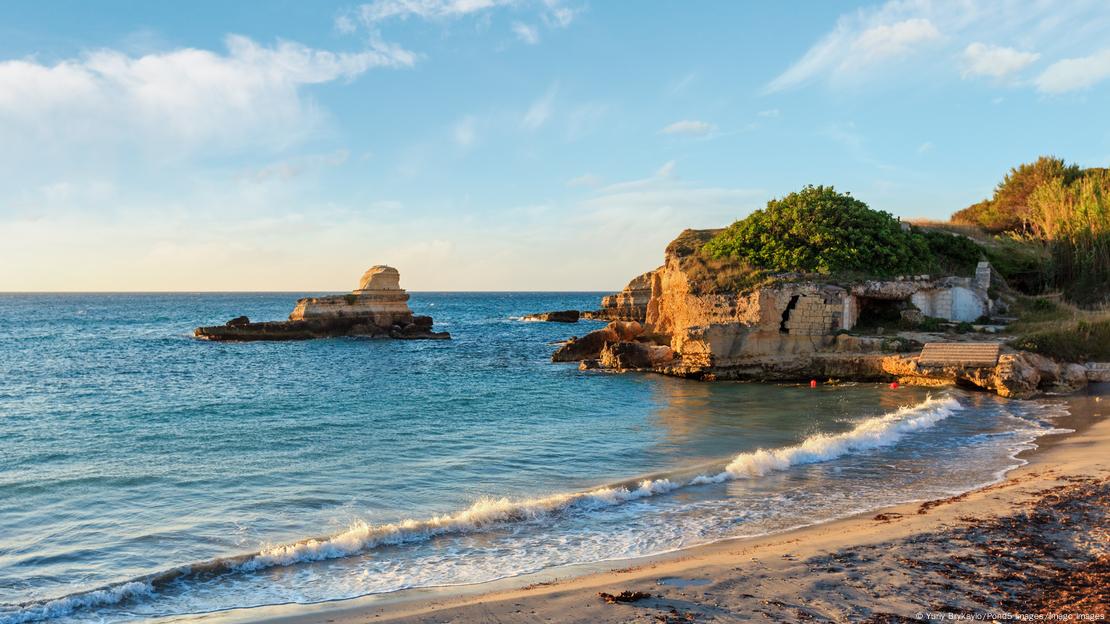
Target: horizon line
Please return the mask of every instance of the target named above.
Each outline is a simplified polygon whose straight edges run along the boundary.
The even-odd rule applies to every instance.
[[[61,295],[90,294],[303,294],[307,293],[338,294],[350,293],[350,291],[314,290],[164,290],[124,290],[52,291],[48,290],[38,291],[0,291],[0,296],[7,295],[41,295],[56,294]],[[507,293],[534,293],[549,294],[572,293],[585,293],[590,294],[620,292],[621,288],[598,290],[424,290],[412,290],[402,289],[409,293],[431,294],[438,293],[488,293],[492,294]]]

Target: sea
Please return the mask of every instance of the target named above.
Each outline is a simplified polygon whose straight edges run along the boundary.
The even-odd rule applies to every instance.
[[[448,342],[346,338],[296,342],[217,343],[195,340],[191,329],[246,314],[253,320],[285,319],[300,293],[148,294],[0,294],[0,624],[52,621],[124,622],[272,605],[320,603],[416,588],[468,585],[566,566],[647,556],[721,540],[772,533],[900,503],[953,495],[998,480],[1066,411],[1061,401],[1006,401],[985,393],[866,384],[773,384],[693,381],[648,374],[587,371],[549,360],[558,342],[602,325],[523,322],[526,312],[597,308],[600,293],[416,293],[409,304],[453,336]]]

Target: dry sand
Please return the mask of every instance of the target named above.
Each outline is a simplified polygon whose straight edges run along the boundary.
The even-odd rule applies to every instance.
[[[246,610],[208,617],[217,619],[279,621],[286,624],[494,622],[665,622],[804,621],[861,622],[1013,620],[1015,614],[1031,621],[1107,621],[1110,607],[1110,418],[1110,393],[1103,387],[1070,399],[1072,416],[1058,425],[1077,430],[1074,434],[1047,436],[1038,441],[1040,448],[1024,455],[1030,463],[1007,474],[1003,482],[949,499],[904,505],[761,538],[737,539],[614,566],[556,571],[460,589],[414,591],[322,605]],[[649,595],[634,602],[607,604],[598,593],[619,594],[625,590]]]

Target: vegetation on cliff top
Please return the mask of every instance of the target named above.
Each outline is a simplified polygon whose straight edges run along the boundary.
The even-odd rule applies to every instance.
[[[995,237],[987,247],[989,259],[1011,284],[1026,293],[1035,294],[1049,290],[1060,290],[1069,300],[1085,305],[1095,305],[1110,298],[1110,171],[1104,168],[1081,169],[1056,157],[1043,156],[1036,161],[1013,168],[996,187],[993,196],[951,215],[953,223],[979,228]]]
[[[946,273],[970,274],[983,253],[974,242],[964,237],[936,231],[919,231],[904,225],[888,213],[870,209],[864,202],[827,186],[808,186],[799,191],[770,201],[765,209],[756,211],[717,234],[701,248],[701,254],[713,260],[731,259],[766,271],[837,275],[849,274],[883,276],[935,271]]]

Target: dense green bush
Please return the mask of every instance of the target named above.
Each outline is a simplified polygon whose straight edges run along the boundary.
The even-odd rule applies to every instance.
[[[932,259],[932,266],[930,270],[942,274],[973,275],[977,264],[982,258],[985,252],[976,242],[964,236],[938,231],[927,230],[919,232],[915,229],[915,235],[922,237],[928,249]]]
[[[925,238],[904,230],[899,222],[888,213],[872,210],[863,202],[824,186],[807,186],[802,190],[769,202],[766,207],[731,225],[708,242],[702,250],[709,258],[739,258],[756,267],[769,270],[827,274],[850,272],[884,275],[913,272],[928,269],[933,258]]]

